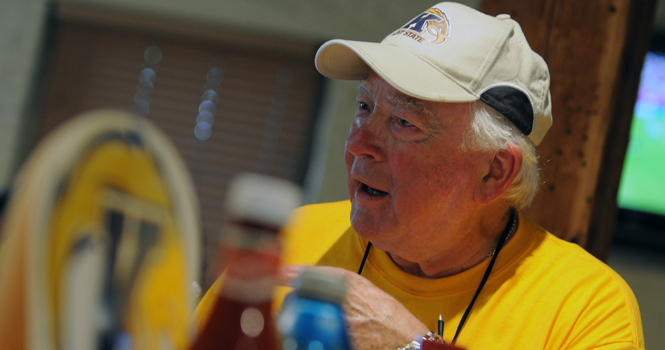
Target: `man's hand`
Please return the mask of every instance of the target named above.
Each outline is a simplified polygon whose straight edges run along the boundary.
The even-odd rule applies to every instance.
[[[343,305],[350,328],[350,335],[355,350],[376,349],[394,349],[414,340],[416,336],[428,333],[427,327],[414,316],[399,302],[394,298],[381,290],[365,278],[355,273],[341,268],[320,266],[304,266],[284,265],[281,271],[281,284],[290,285],[298,276],[303,269],[312,269],[316,271],[343,276],[347,283],[347,294]]]

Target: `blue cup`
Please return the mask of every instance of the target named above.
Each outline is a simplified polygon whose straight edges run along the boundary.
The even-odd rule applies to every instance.
[[[342,304],[346,290],[344,278],[327,274],[315,273],[306,269],[299,277],[295,291],[285,298],[277,324],[280,333],[282,350],[352,350],[348,336],[344,310]]]

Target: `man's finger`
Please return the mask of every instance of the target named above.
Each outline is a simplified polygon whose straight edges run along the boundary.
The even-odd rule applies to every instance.
[[[294,285],[295,281],[303,270],[308,267],[299,265],[282,265],[279,270],[277,276],[277,285],[282,286],[295,287]]]
[[[284,286],[295,287],[294,283],[300,274],[305,269],[311,270],[325,274],[329,274],[343,277],[348,281],[358,275],[342,268],[326,266],[315,266],[293,265],[282,265],[278,274],[277,285]]]

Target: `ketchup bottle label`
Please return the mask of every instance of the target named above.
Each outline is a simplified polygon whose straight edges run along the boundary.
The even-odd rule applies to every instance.
[[[227,252],[230,260],[227,268],[222,290],[221,295],[227,298],[244,302],[261,302],[271,300],[276,280],[276,275],[279,265],[279,256],[262,254],[253,251],[241,250],[237,251]]]

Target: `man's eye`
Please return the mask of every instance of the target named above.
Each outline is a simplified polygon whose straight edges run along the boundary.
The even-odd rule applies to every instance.
[[[363,102],[359,102],[359,108],[363,110],[369,110],[369,105],[367,103]]]
[[[406,120],[401,118],[398,118],[398,122],[401,126],[406,127],[412,126],[413,124]]]

